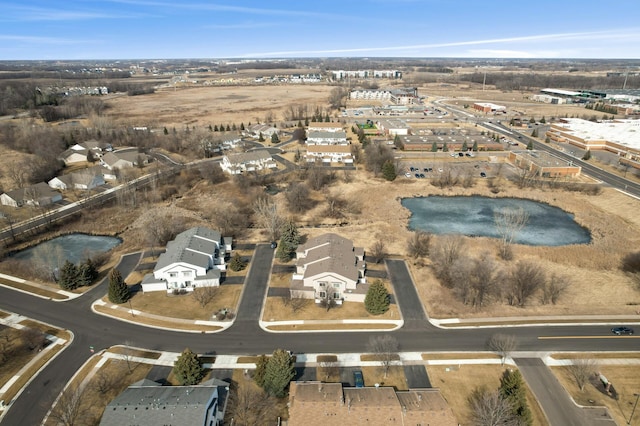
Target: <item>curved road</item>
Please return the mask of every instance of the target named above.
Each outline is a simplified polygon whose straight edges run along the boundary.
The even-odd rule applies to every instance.
[[[72,376],[91,355],[89,346],[94,346],[96,351],[127,342],[131,345],[156,350],[179,352],[188,347],[199,353],[236,355],[269,353],[278,348],[285,348],[296,353],[323,353],[366,352],[370,336],[382,334],[369,332],[277,334],[266,332],[259,328],[257,321],[267,287],[273,251],[266,245],[257,245],[253,264],[245,283],[245,287],[236,321],[228,330],[215,334],[197,334],[147,328],[94,314],[90,310],[91,302],[106,292],[106,280],[80,298],[66,302],[54,302],[34,297],[5,288],[0,288],[0,308],[71,330],[75,337],[73,342],[32,381],[6,414],[3,423],[10,425],[35,425],[40,423],[57,395]],[[638,350],[638,340],[633,338],[618,338],[609,335],[607,326],[589,326],[519,327],[510,330],[517,338],[519,351]],[[462,330],[444,330],[433,327],[426,319],[420,320],[412,320],[411,325],[392,333],[398,341],[402,351],[472,351],[485,350],[485,341],[496,330],[486,329]],[[124,256],[118,267],[124,276],[134,269],[140,254]],[[552,338],[540,340],[538,336],[548,336]],[[566,340],[561,336],[575,336]]]

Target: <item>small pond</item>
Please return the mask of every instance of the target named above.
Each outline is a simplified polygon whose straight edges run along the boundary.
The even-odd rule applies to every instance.
[[[75,233],[58,237],[41,243],[37,245],[13,254],[12,258],[23,260],[29,260],[38,257],[48,263],[56,265],[63,264],[65,259],[77,264],[93,254],[102,253],[106,252],[117,246],[122,242],[119,238],[107,236],[97,236],[79,233]]]
[[[529,216],[526,226],[519,232],[514,242],[527,245],[556,246],[590,243],[591,239],[589,231],[576,223],[572,215],[559,208],[531,200],[511,198],[493,198],[477,196],[458,196],[454,197],[435,196],[402,199],[402,205],[412,212],[408,227],[413,230],[422,230],[436,234],[463,234],[469,236],[482,236],[499,238],[494,221],[494,213],[506,209],[524,209]]]

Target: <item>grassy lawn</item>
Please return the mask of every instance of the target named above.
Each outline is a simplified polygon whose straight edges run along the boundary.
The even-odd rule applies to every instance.
[[[497,365],[460,365],[453,368],[445,366],[426,366],[432,386],[439,389],[453,411],[458,421],[462,424],[471,424],[467,400],[473,390],[484,385],[489,389],[498,389],[499,381],[505,367]],[[548,425],[543,413],[529,389],[527,389],[527,401],[533,415],[533,425]]]
[[[551,357],[558,360],[569,359],[575,359],[587,357],[593,359],[636,359],[640,358],[640,352],[617,352],[615,353],[591,353],[587,354],[581,353],[557,353],[552,355]]]
[[[500,359],[500,356],[492,353],[422,353],[422,360],[439,360],[462,359]]]
[[[218,288],[215,298],[203,308],[195,299],[191,294],[177,295],[170,295],[163,291],[144,293],[140,292],[135,294],[131,299],[131,306],[135,310],[152,314],[164,316],[170,318],[175,318],[199,320],[211,320],[213,314],[223,308],[229,308],[232,312],[236,312],[242,287],[241,285],[223,285]],[[124,307],[129,308],[129,303],[125,303]]]
[[[0,284],[4,285],[31,293],[57,300],[65,300],[69,298],[62,294],[55,292],[53,288],[49,290],[36,286],[25,283],[21,283],[10,280],[0,278]]]
[[[114,346],[109,349],[110,353],[126,355],[130,357],[139,357],[153,359],[159,359],[161,355],[161,352],[139,350],[131,348],[124,346]]]
[[[109,359],[92,377],[85,385],[80,401],[81,407],[81,411],[86,415],[83,424],[98,424],[106,406],[110,402],[130,385],[146,377],[153,365],[147,364],[130,363],[131,371],[124,360]],[[94,367],[98,359],[97,356],[87,364],[71,385],[76,386],[85,379],[87,375]],[[55,426],[57,423],[50,417],[44,426]]]
[[[279,297],[268,297],[265,304],[263,316],[262,320],[269,321],[300,320],[333,320],[352,319],[397,320],[401,319],[397,305],[392,304],[389,310],[384,314],[375,316],[368,313],[364,307],[364,303],[354,302],[345,302],[340,306],[336,306],[328,311],[324,308],[316,305],[314,300],[306,299],[300,299],[300,301],[292,301]]]
[[[113,317],[125,319],[133,321],[137,323],[152,326],[181,330],[192,330],[205,332],[208,331],[216,331],[221,329],[222,327],[217,326],[201,325],[190,323],[181,323],[171,320],[170,318],[166,320],[141,316],[132,317],[128,309],[126,310],[118,310],[103,306],[95,306],[95,310]]]
[[[289,288],[291,284],[291,274],[279,273],[277,274],[272,274],[270,280],[269,285],[270,287]]]
[[[620,399],[615,400],[601,391],[602,386],[594,377],[581,392],[566,367],[550,367],[560,382],[578,404],[586,406],[607,406],[616,423],[620,425],[627,424],[636,400],[634,393],[640,392],[640,368],[636,366],[602,366],[596,368],[612,383]],[[640,426],[640,414],[637,409],[631,425]]]
[[[391,366],[388,371],[386,379],[384,376],[384,369],[380,366],[374,366],[372,367],[362,367],[362,369],[365,386],[375,386],[376,383],[382,386],[391,386],[398,390],[408,390],[408,386],[403,367],[401,366]]]
[[[267,326],[268,330],[279,331],[302,331],[325,330],[390,330],[396,327],[394,324],[379,324],[357,323],[352,324],[311,324],[289,325],[279,325]]]

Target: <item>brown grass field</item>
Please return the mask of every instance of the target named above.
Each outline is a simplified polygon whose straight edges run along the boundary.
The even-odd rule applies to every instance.
[[[467,400],[475,388],[485,386],[489,389],[498,389],[500,382],[500,378],[505,368],[498,365],[459,365],[452,368],[445,366],[426,366],[432,386],[439,389],[460,423],[464,425],[470,424],[470,413]],[[527,386],[527,401],[533,416],[533,425],[548,425],[545,417],[534,396]]]

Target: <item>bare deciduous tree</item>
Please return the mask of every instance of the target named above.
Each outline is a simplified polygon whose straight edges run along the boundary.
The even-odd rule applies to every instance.
[[[498,291],[498,286],[499,272],[494,261],[488,253],[483,253],[480,257],[474,260],[473,265],[473,273],[471,277],[471,285],[474,291],[472,304],[475,306],[482,307],[486,302],[488,297],[495,295]]]
[[[370,255],[373,259],[376,264],[382,261],[386,255],[386,245],[384,240],[381,236],[377,236],[375,241],[369,252]]]
[[[465,243],[464,238],[460,235],[446,235],[437,239],[431,252],[431,257],[436,274],[443,284],[447,287],[451,288],[453,285],[453,279],[451,275],[454,263],[460,258],[465,248]]]
[[[108,373],[102,370],[100,370],[93,378],[91,381],[92,386],[96,391],[102,395],[104,395],[111,391],[114,387],[121,379],[119,376],[112,373]]]
[[[297,182],[291,182],[288,187],[285,196],[289,210],[294,213],[301,213],[307,211],[313,204],[312,200],[310,197],[308,188],[305,184]]]
[[[206,286],[200,287],[194,289],[192,293],[192,297],[197,301],[202,308],[203,308],[216,298],[219,292],[219,287],[213,286]]]
[[[283,306],[287,306],[291,309],[292,313],[296,313],[303,309],[307,304],[306,299],[299,297],[293,297],[291,295],[282,297]]]
[[[586,358],[578,358],[571,361],[571,363],[567,368],[569,372],[574,379],[581,392],[583,391],[585,386],[588,381],[590,376],[594,374],[597,370],[597,364],[594,359]]]
[[[394,361],[399,360],[398,355],[399,345],[396,339],[388,334],[378,336],[372,336],[369,341],[368,347],[369,351],[376,355],[377,361],[379,361],[384,371],[384,378],[386,378],[389,370]]]
[[[487,348],[501,356],[501,364],[504,365],[506,358],[510,356],[511,352],[515,350],[517,346],[515,336],[501,333],[498,333],[493,335],[488,339],[487,344]]]
[[[532,296],[541,288],[545,285],[546,279],[546,275],[544,271],[540,266],[529,261],[519,261],[511,270],[505,288],[507,300],[510,305],[524,306],[531,296]]]
[[[561,296],[566,292],[570,285],[570,278],[566,276],[553,273],[548,279],[544,285],[542,290],[542,294],[540,298],[542,304],[546,304],[551,303],[555,305],[558,301]]]
[[[86,425],[88,418],[87,401],[84,390],[78,386],[72,385],[63,390],[50,413],[49,418],[53,419],[59,424],[65,426],[79,426]]]
[[[258,197],[254,203],[254,211],[258,225],[265,229],[271,241],[277,241],[280,236],[280,230],[286,221],[284,217],[280,215],[276,203],[266,197]]]
[[[267,395],[263,390],[252,386],[246,383],[242,383],[231,392],[229,405],[230,411],[230,415],[233,420],[229,423],[239,426],[251,426],[261,424],[268,424],[275,423],[277,419],[277,408],[276,399]]]
[[[28,349],[33,351],[42,349],[44,347],[46,340],[46,336],[40,329],[27,327],[22,329],[21,336],[24,342]]]
[[[431,240],[431,234],[427,232],[418,230],[409,239],[408,243],[408,247],[409,255],[415,258],[428,256]]]
[[[472,423],[477,426],[520,426],[519,420],[513,412],[512,404],[500,394],[499,390],[495,390],[491,391],[485,388],[480,388],[474,390],[467,400],[470,408]]]
[[[529,219],[529,214],[522,208],[516,209],[505,209],[499,210],[494,213],[494,221],[498,235],[500,236],[500,247],[499,252],[502,259],[509,260],[512,258],[511,245],[519,233],[525,226]]]

